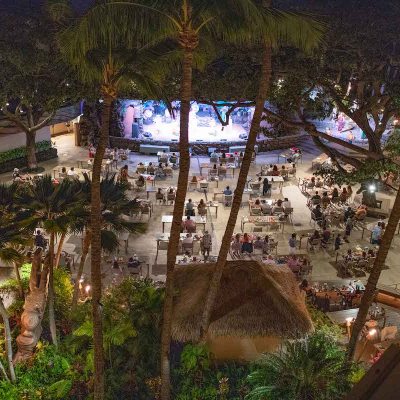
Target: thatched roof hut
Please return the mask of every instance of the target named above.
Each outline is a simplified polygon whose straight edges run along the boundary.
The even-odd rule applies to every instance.
[[[221,281],[221,285],[216,302],[209,331],[208,341],[212,351],[220,359],[232,358],[253,359],[262,352],[274,350],[283,339],[293,339],[302,337],[312,330],[312,323],[305,304],[304,296],[300,293],[297,282],[291,270],[284,266],[276,266],[266,265],[253,260],[249,261],[227,261]],[[180,342],[197,341],[200,333],[200,324],[207,294],[215,264],[199,264],[186,266],[177,266],[174,273],[176,293],[174,300],[174,309],[172,331],[173,339]]]

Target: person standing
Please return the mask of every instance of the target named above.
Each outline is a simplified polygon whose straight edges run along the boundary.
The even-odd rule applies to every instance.
[[[211,250],[212,244],[212,240],[211,236],[208,231],[205,231],[203,237],[202,236],[201,247],[202,253],[204,257],[204,260],[207,260],[209,256]]]
[[[289,254],[293,255],[294,254],[296,253],[296,247],[297,243],[296,238],[296,233],[293,233],[289,239],[288,243],[289,245]]]

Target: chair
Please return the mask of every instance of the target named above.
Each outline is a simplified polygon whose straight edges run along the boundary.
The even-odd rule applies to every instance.
[[[210,163],[213,164],[217,164],[219,159],[217,158],[219,157],[210,157]]]
[[[176,196],[175,192],[173,193],[168,193],[167,196],[167,201],[171,204],[173,204],[175,200]]]
[[[231,206],[233,201],[233,195],[224,195],[224,205],[227,206]]]
[[[284,209],[281,207],[274,207],[273,209],[273,213],[274,215],[284,213]]]
[[[193,253],[193,242],[191,243],[182,243],[182,251],[184,254],[189,253],[191,256]]]
[[[206,216],[207,214],[207,208],[199,208],[198,211],[199,216]]]
[[[289,176],[289,171],[287,170],[281,170],[280,174],[281,174],[282,177],[285,181],[288,180]]]
[[[261,215],[261,208],[256,207],[252,207],[250,210],[250,215]]]
[[[156,192],[156,203],[159,202],[161,204],[165,203],[165,197],[163,193]]]
[[[271,215],[272,209],[272,207],[268,205],[267,205],[263,207],[262,206],[262,211],[263,215]]]
[[[148,215],[149,220],[151,216],[151,208],[149,204],[144,204],[142,205],[141,206],[141,214],[140,218],[142,218],[143,215]]]
[[[167,177],[173,177],[173,171],[171,167],[166,167],[164,168],[164,172],[166,176]]]
[[[208,191],[209,187],[209,183],[208,182],[204,182],[202,180],[199,184],[201,192],[202,191]]]
[[[313,251],[315,251],[315,248],[319,246],[321,246],[321,239],[312,239],[312,240],[307,241],[309,249]]]
[[[310,224],[313,220],[314,222],[314,229],[317,222],[318,223],[322,222],[323,218],[322,217],[318,218],[317,219],[314,213],[314,212],[311,212]]]
[[[191,190],[196,190],[197,188],[197,180],[196,182],[190,181],[188,184],[188,188],[189,192]]]
[[[284,209],[284,213],[288,220],[289,219],[293,224],[293,218],[292,220],[293,212],[293,208],[289,207],[288,207]]]
[[[314,206],[321,204],[321,199],[311,199],[311,204]]]
[[[333,204],[338,204],[340,202],[340,198],[338,197],[332,197],[331,202]]]
[[[137,173],[140,174],[144,174],[146,171],[146,167],[144,166],[138,166],[137,169]]]
[[[227,174],[227,172],[226,168],[218,168],[218,175],[219,177],[223,177],[226,178]]]

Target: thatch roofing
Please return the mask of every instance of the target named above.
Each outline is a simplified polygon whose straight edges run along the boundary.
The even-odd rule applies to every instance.
[[[209,330],[209,337],[225,336],[254,337],[278,336],[286,339],[302,337],[313,329],[311,320],[306,307],[304,299],[299,290],[297,282],[291,270],[285,266],[276,266],[266,265],[257,261],[227,261],[223,274]],[[199,337],[201,319],[208,290],[215,265],[211,264],[185,265],[177,265],[174,274],[175,291],[172,330],[173,339],[179,341],[196,341]]]

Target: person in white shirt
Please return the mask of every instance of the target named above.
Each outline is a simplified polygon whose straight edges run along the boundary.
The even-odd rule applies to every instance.
[[[76,171],[75,173],[74,167],[72,167],[68,170],[67,175],[68,176],[75,177],[76,175]]]
[[[287,199],[289,198],[284,198],[284,200],[282,204],[283,207],[286,208],[291,208],[291,202]]]

